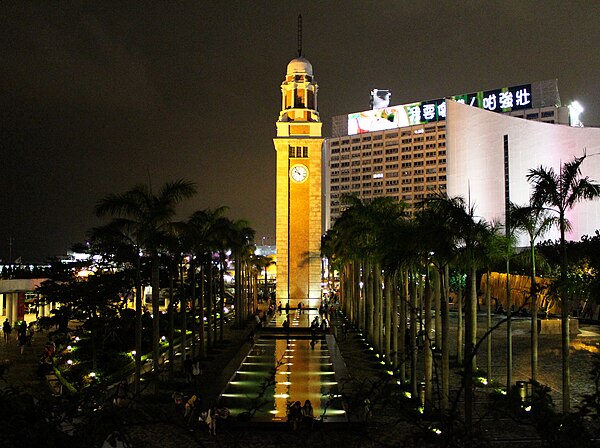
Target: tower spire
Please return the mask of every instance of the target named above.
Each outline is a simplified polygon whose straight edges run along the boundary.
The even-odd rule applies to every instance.
[[[299,13],[298,20],[297,41],[297,45],[298,57],[302,57],[302,17]]]

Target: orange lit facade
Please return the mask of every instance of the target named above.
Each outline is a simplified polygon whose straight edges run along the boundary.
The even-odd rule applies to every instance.
[[[281,110],[277,124],[277,137],[273,139],[276,151],[276,200],[277,300],[294,308],[302,301],[304,306],[319,307],[321,295],[321,273],[320,246],[322,231],[322,149],[324,140],[321,133],[322,124],[317,109],[317,85],[314,81],[312,66],[309,61],[301,56],[292,60],[288,65],[285,79],[281,86],[282,94]]]

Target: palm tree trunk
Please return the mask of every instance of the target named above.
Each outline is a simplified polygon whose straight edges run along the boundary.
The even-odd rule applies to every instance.
[[[200,263],[200,279],[199,283],[200,287],[199,296],[199,302],[198,306],[199,312],[199,355],[203,358],[206,356],[205,331],[204,332],[205,327],[204,320],[205,314],[204,309],[205,303],[204,299],[205,295],[205,271],[204,264]]]
[[[94,308],[91,313],[91,331],[92,353],[92,369],[95,373],[97,370],[97,326],[96,313]]]
[[[562,365],[562,381],[563,405],[562,403],[563,414],[566,415],[570,412],[570,362],[569,364],[570,348],[569,307],[569,302],[566,289],[567,273],[567,254],[565,234],[565,219],[564,212],[561,211],[560,216],[561,250],[562,257],[561,258],[561,331]]]
[[[391,325],[391,337],[392,341],[391,346],[391,352],[393,353],[392,366],[395,371],[398,367],[398,359],[399,341],[398,337],[399,329],[399,296],[398,291],[396,287],[396,274],[391,276],[390,292],[392,296],[391,299],[391,310],[390,312],[392,320]]]
[[[507,319],[506,323],[507,335],[507,369],[506,386],[508,391],[512,385],[513,361],[512,326],[512,309],[513,307],[512,302],[510,280],[510,262],[507,254],[506,263],[506,285],[507,307]]]
[[[486,274],[487,278],[485,293],[486,307],[486,334],[490,331],[492,325],[491,306],[491,273],[489,267]],[[487,375],[488,383],[492,378],[492,339],[491,334],[486,338],[487,370]]]
[[[392,338],[396,331],[392,331],[392,312],[393,276],[386,272],[385,279],[385,296],[384,294],[385,300],[384,306],[385,314],[385,321],[384,326],[385,330],[384,337],[384,350],[385,360],[388,365],[392,365],[391,358],[391,346]]]
[[[253,308],[254,310],[258,309],[258,272],[256,272],[252,277],[252,288]]]
[[[220,268],[217,272],[217,275],[212,286],[213,290],[213,341],[215,345],[218,340],[218,315],[217,317],[218,311],[218,294],[220,279]]]
[[[411,366],[410,378],[412,391],[411,391],[414,398],[418,397],[417,370],[418,355],[417,340],[417,328],[418,324],[417,307],[417,288],[414,270],[411,270],[410,291],[410,300],[409,304],[410,314],[410,344]]]
[[[207,320],[207,347],[210,348],[214,345],[213,336],[213,313],[214,291],[214,282],[213,269],[212,262],[209,260],[206,267],[207,275],[207,304],[206,306],[207,310],[206,314]]]
[[[142,320],[142,303],[143,297],[141,275],[141,262],[139,254],[139,249],[135,248],[136,252],[136,279],[135,318],[135,366],[134,387],[135,397],[139,396],[140,391],[141,369],[142,341],[142,333],[143,329]]]
[[[537,316],[538,312],[537,295],[536,273],[535,252],[535,245],[532,240],[530,247],[531,253],[531,299],[531,313],[532,317],[531,324],[531,378],[533,381],[537,381],[538,364],[538,321]]]
[[[168,338],[169,344],[168,353],[169,365],[168,367],[169,377],[173,379],[174,371],[174,309],[173,305],[174,297],[174,271],[173,267],[170,267],[169,272],[169,293],[168,316]],[[175,272],[176,274],[176,267]]]
[[[457,301],[456,303],[458,315],[457,316],[457,360],[460,364],[464,362],[463,339],[463,311],[462,288],[462,279],[459,273],[459,279],[457,293]]]
[[[355,265],[354,272],[355,282],[354,280],[355,296],[359,304],[359,311],[360,319],[359,324],[362,331],[363,331],[366,337],[367,334],[367,318],[366,305],[367,303],[365,289],[360,287],[360,283],[366,284],[366,276],[365,272],[366,267],[363,263]]]
[[[449,267],[447,264],[444,268],[442,285],[440,289],[441,293],[442,332],[441,351],[442,349],[442,389],[441,406],[443,410],[447,410],[449,406],[449,383],[450,367],[449,356],[450,352],[449,331],[448,290],[449,280]]]
[[[220,265],[220,274],[219,279],[220,291],[221,301],[220,299],[219,312],[219,341],[223,341],[224,322],[225,294],[225,281],[224,279],[226,267],[226,263],[223,258]],[[216,334],[215,339],[216,341]]]
[[[181,340],[182,362],[185,358],[186,353],[185,352],[187,345],[187,296],[185,288],[185,276],[183,263],[182,263],[179,270],[180,282],[180,305],[181,327]]]
[[[244,312],[242,308],[242,298],[241,300],[242,292],[242,270],[240,258],[236,251],[235,260],[235,273],[234,271],[235,279],[234,291],[235,297],[235,304],[236,308],[235,313],[235,320],[237,328],[241,328],[242,324],[242,316]]]
[[[401,274],[400,302],[399,307],[399,326],[398,331],[399,335],[398,344],[399,371],[399,375],[402,382],[406,382],[406,339],[408,315],[407,314],[407,307],[409,295],[409,283],[408,270],[404,270]]]
[[[155,251],[152,256],[152,271],[151,275],[152,279],[152,312],[153,316],[152,321],[152,334],[153,338],[152,342],[153,354],[153,360],[152,364],[154,372],[158,372],[159,368],[159,360],[160,352],[159,348],[160,334],[160,318],[159,299],[160,295],[159,274],[159,262],[158,255]]]
[[[435,323],[435,349],[439,351],[441,347],[442,328],[441,307],[441,278],[440,274],[438,270],[433,270],[432,274],[434,278],[434,301]]]
[[[471,361],[473,372],[475,372],[477,368],[476,357],[476,353],[474,352],[474,348],[477,342],[477,336],[478,322],[477,318],[478,304],[477,277],[476,267],[472,267],[471,271],[470,282],[470,291],[471,321],[471,344],[472,346]]]
[[[191,320],[191,355],[192,359],[196,357],[197,350],[196,343],[197,335],[196,316],[197,310],[196,306],[197,294],[197,287],[196,270],[195,257],[193,253],[190,257],[190,264],[189,268],[191,271],[190,287],[191,297],[191,310],[190,314]]]
[[[466,438],[467,446],[470,446],[472,425],[473,409],[473,376],[475,368],[474,337],[474,333],[476,333],[476,327],[474,327],[475,320],[473,318],[473,313],[477,309],[473,305],[474,295],[476,301],[476,292],[475,288],[476,282],[476,271],[473,265],[469,274],[470,280],[470,293],[465,304],[465,358],[464,362],[465,374],[464,382],[465,404],[465,426],[467,433]]]
[[[429,271],[428,266],[425,280],[424,295],[424,336],[423,347],[424,365],[425,387],[425,409],[429,410],[432,405],[432,389],[433,367],[433,357],[431,340],[432,332],[431,324],[432,322],[431,310],[432,306],[432,295]]]
[[[370,343],[374,342],[374,301],[374,287],[373,272],[372,268],[371,263],[368,263],[368,267],[367,280],[365,283],[367,296],[367,332]]]
[[[379,270],[376,264],[375,264],[373,272],[373,309],[374,320],[373,331],[373,344],[378,355],[381,356],[382,352],[381,327],[381,288],[381,284]]]

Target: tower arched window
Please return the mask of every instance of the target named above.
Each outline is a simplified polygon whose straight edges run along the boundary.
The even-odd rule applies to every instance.
[[[295,89],[295,95],[294,108],[305,108],[306,106],[304,96],[304,91],[300,89]]]

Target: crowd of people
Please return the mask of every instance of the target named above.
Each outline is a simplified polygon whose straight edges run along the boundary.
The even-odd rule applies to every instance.
[[[11,336],[14,330],[16,333],[16,341],[22,355],[23,354],[25,347],[31,345],[35,331],[34,323],[33,321],[28,324],[25,320],[16,322],[14,328],[6,317],[2,327],[5,346],[11,344]]]
[[[230,412],[227,408],[218,406],[214,404],[207,408],[203,408],[200,395],[195,393],[188,396],[180,392],[174,392],[172,397],[179,414],[182,415],[187,427],[191,430],[200,429],[208,430],[209,434],[216,435],[217,429],[229,418]]]

